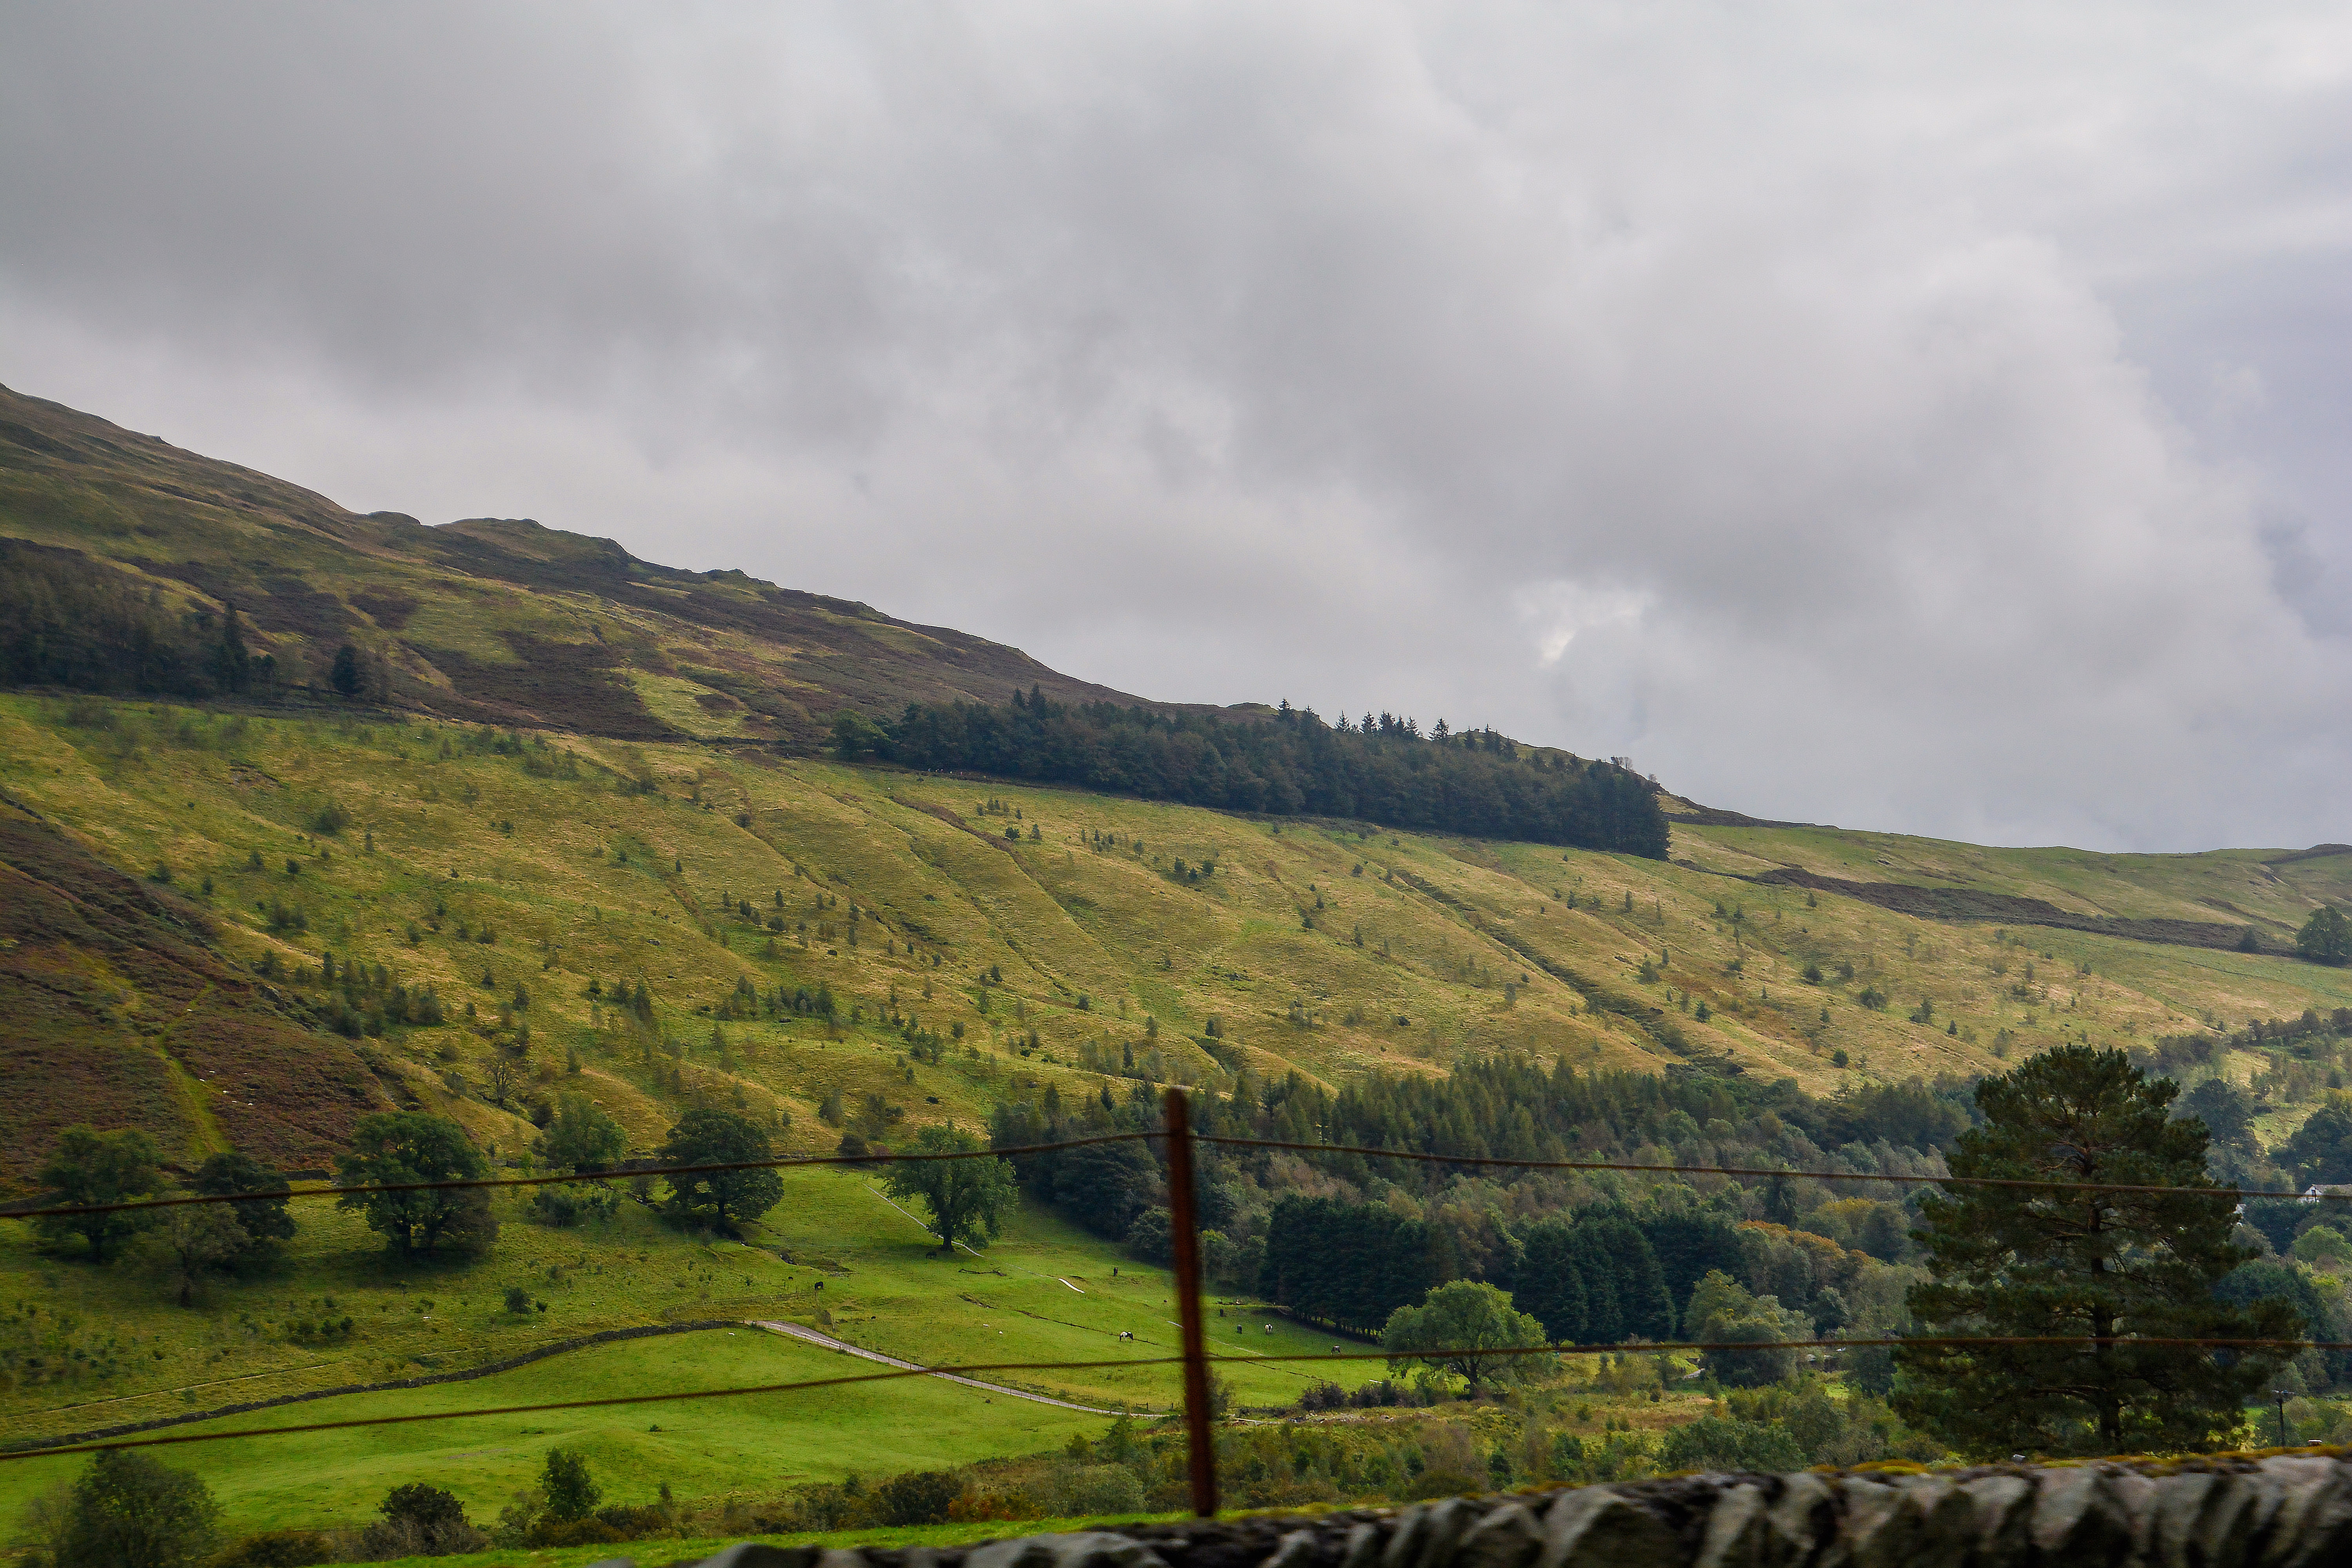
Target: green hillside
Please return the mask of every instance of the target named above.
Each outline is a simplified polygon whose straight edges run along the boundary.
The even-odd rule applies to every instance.
[[[1912,1079],[1948,1119],[1959,1085],[2067,1040],[2108,1045],[2248,1090],[2255,1138],[2240,1168],[2289,1179],[2263,1163],[2344,1079],[2352,972],[2292,957],[2294,933],[2319,907],[2352,900],[2352,852],[2340,846],[2150,857],[1991,847],[1748,819],[1670,797],[1665,858],[1402,830],[1361,820],[1243,815],[1006,780],[842,763],[818,749],[835,713],[1044,693],[1063,703],[1111,697],[999,647],[726,574],[680,574],[537,526],[356,518],[318,497],[11,393],[0,397],[0,644],[16,675],[0,717],[0,1194],[22,1199],[65,1128],[142,1128],[179,1172],[230,1148],[298,1173],[329,1167],[361,1116],[398,1107],[449,1116],[503,1163],[523,1163],[556,1096],[587,1094],[646,1152],[690,1108],[740,1110],[789,1152],[831,1152],[847,1131],[898,1147],[938,1122],[980,1131],[1008,1105],[1126,1116],[1161,1085],[1192,1085],[1237,1115],[1271,1117],[1318,1092],[1393,1106],[1402,1084],[1461,1085],[1496,1063],[1670,1079],[1683,1100],[1549,1145],[1656,1163],[1843,1161],[1853,1172],[1938,1170],[1936,1142],[1853,1109]],[[488,1257],[396,1266],[352,1215],[306,1203],[287,1256],[177,1305],[152,1243],[102,1268],[0,1226],[0,1424],[11,1441],[485,1362],[610,1327],[785,1319],[925,1363],[1160,1354],[1171,1334],[1166,1271],[1030,1197],[984,1253],[941,1259],[866,1173],[809,1172],[740,1239],[688,1235],[627,1201],[614,1218],[553,1229],[503,1195]],[[1107,1418],[927,1382],[845,1395],[457,1424],[182,1449],[248,1528],[353,1521],[393,1482],[434,1475],[488,1516],[556,1443],[581,1446],[634,1503],[665,1479],[688,1499],[1054,1449]],[[821,1375],[843,1358],[744,1327],[585,1349],[474,1382],[298,1404],[255,1424]],[[1672,1184],[1425,1181],[1276,1158],[1241,1171],[1237,1242],[1285,1193],[1336,1194],[1444,1216],[1466,1250],[1564,1204],[1667,1202]],[[1899,1310],[1902,1237],[1865,1257],[1854,1188],[1803,1183],[1784,1210],[1701,1179],[1721,1215],[1814,1251],[1858,1314]],[[1564,1432],[1654,1433],[1703,1407],[1645,1363],[1522,1411],[1529,1453]],[[1165,1409],[1174,1378],[1141,1370],[1007,1374],[1009,1381],[1096,1408]],[[1228,1276],[1229,1350],[1321,1350],[1323,1333],[1244,1309]],[[1316,1374],[1273,1364],[1232,1372],[1244,1405],[1287,1405]],[[0,1512],[74,1468],[37,1459],[0,1465]],[[1503,1139],[1507,1110],[1420,1132]],[[250,643],[226,662],[232,604]],[[2248,1026],[2311,1017],[2301,1036]]]
[[[56,1092],[5,1107],[5,1170],[17,1184],[58,1128],[130,1107],[184,1160],[231,1143],[317,1169],[356,1114],[394,1102],[446,1111],[508,1152],[529,1142],[528,1105],[577,1073],[644,1147],[698,1098],[785,1114],[793,1148],[830,1147],[823,1100],[883,1094],[908,1120],[976,1122],[1011,1091],[1093,1094],[1112,1073],[1219,1087],[1297,1069],[1331,1087],[1375,1068],[1435,1074],[1462,1053],[1524,1053],[1615,1068],[1716,1061],[1826,1092],[1859,1076],[1972,1074],[2063,1037],[2144,1045],[2160,1035],[2352,1005],[2352,974],[2277,956],[1912,918],[1854,900],[1738,879],[1768,852],[1818,853],[1819,832],[1680,827],[1673,861],[1246,819],[1105,796],[845,767],[813,760],[541,733],[523,741],[384,715],[283,719],[26,695],[0,700],[0,776],[19,846],[78,847],[100,864],[75,879],[18,863],[14,874],[70,899],[104,878],[208,937],[225,969],[147,982],[23,893],[5,960],[17,1069],[50,1073]],[[208,1027],[217,1009],[263,1009],[282,1032],[315,1001],[322,953],[436,994],[448,1021],[351,1039],[304,1028],[304,1050],[262,1050],[252,1030]],[[2261,879],[2266,917],[2284,925],[2352,861],[2333,856],[2277,868],[2235,854],[2122,858],[2097,873],[2104,909],[2172,910],[2221,879]],[[2074,898],[2082,858],[2053,851],[1964,851],[1991,877]],[[837,1018],[727,1018],[741,987],[831,992]],[[486,1071],[528,1029],[528,1079],[496,1104]],[[908,1023],[950,1040],[937,1067],[905,1060]],[[643,980],[654,1004],[650,1026],[603,994]],[[1923,863],[1954,847],[1878,839]]]

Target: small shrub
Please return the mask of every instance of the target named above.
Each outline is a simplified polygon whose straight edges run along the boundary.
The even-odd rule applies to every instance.
[[[1298,1401],[1298,1407],[1305,1411],[1332,1410],[1346,1407],[1349,1402],[1349,1394],[1336,1383],[1326,1381],[1312,1385],[1302,1394]]]
[[[910,1526],[946,1522],[950,1506],[964,1489],[960,1478],[946,1472],[929,1471],[904,1474],[883,1483],[877,1490],[877,1500],[885,1523],[894,1526]]]
[[[206,1568],[307,1568],[334,1563],[342,1555],[333,1536],[319,1531],[289,1530],[248,1536],[223,1553],[209,1560]]]
[[[1057,1479],[1053,1504],[1056,1514],[1066,1517],[1140,1513],[1148,1504],[1143,1488],[1132,1470],[1119,1464],[1077,1467]]]

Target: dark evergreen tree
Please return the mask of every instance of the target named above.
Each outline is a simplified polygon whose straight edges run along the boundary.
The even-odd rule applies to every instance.
[[[239,616],[233,603],[226,606],[222,624],[221,637],[214,653],[212,673],[215,684],[221,690],[233,693],[244,692],[251,682],[252,659],[245,643]]]
[[[1558,1217],[1537,1222],[1522,1233],[1523,1250],[1515,1277],[1512,1294],[1515,1304],[1542,1322],[1548,1342],[1554,1343],[1587,1342],[1587,1293],[1578,1264],[1572,1226]]]
[[[1960,1136],[1949,1161],[1955,1176],[2189,1188],[2179,1192],[2047,1191],[2019,1187],[1961,1188],[1922,1200],[1927,1279],[1909,1292],[1910,1310],[1932,1333],[2006,1337],[2075,1336],[2095,1343],[1903,1347],[1895,1405],[1907,1418],[1969,1454],[2095,1454],[2193,1450],[2219,1445],[2235,1430],[2245,1396],[2263,1387],[2282,1353],[2189,1348],[2149,1341],[2197,1338],[2262,1340],[2296,1337],[2301,1326],[2291,1309],[2273,1300],[2242,1306],[2218,1300],[2214,1289],[2252,1254],[2231,1242],[2234,1202],[2206,1177],[2207,1131],[2199,1122],[2167,1116],[2179,1086],[2147,1079],[2120,1052],[2072,1045],[2048,1051],[2009,1075],[1982,1081],[1975,1093],[1986,1121]]]
[[[1737,1275],[1742,1258],[1738,1231],[1731,1221],[1718,1215],[1685,1209],[1660,1212],[1640,1220],[1640,1227],[1657,1259],[1679,1323],[1695,1285],[1712,1268]]]
[[[1661,1341],[1673,1337],[1675,1310],[1657,1258],[1642,1231],[1622,1215],[1605,1215],[1580,1222],[1578,1229],[1590,1232],[1594,1237],[1593,1251],[1613,1262],[1616,1273],[1615,1291],[1622,1337]]]
[[[1379,1332],[1397,1308],[1418,1302],[1433,1284],[1429,1266],[1428,1226],[1381,1205],[1345,1205],[1332,1200],[1285,1197],[1276,1203],[1268,1223],[1259,1294],[1302,1317],[1360,1332]]]

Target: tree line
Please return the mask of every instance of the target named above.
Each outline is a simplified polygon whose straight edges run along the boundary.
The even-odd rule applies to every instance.
[[[1721,1270],[1785,1310],[1835,1329],[1872,1312],[1855,1294],[1867,1264],[1904,1258],[1913,1218],[1901,1195],[1802,1179],[1622,1184],[1612,1176],[1398,1162],[1349,1153],[1271,1152],[1204,1144],[1196,1157],[1203,1267],[1224,1288],[1262,1293],[1308,1318],[1368,1333],[1418,1290],[1459,1279],[1535,1291],[1543,1320],[1561,1342],[1593,1342],[1629,1331],[1657,1337],[1683,1318],[1691,1294],[1709,1270]],[[1957,1085],[1915,1082],[1864,1087],[1826,1100],[1747,1078],[1580,1071],[1570,1065],[1504,1059],[1463,1063],[1444,1080],[1374,1073],[1334,1094],[1296,1074],[1265,1081],[1240,1075],[1231,1094],[1196,1096],[1194,1123],[1202,1133],[1466,1155],[1942,1173],[1942,1152],[1972,1121]],[[1168,1261],[1171,1229],[1166,1173],[1156,1143],[1100,1143],[1012,1159],[1030,1195],[1152,1262]],[[1003,1150],[1113,1132],[1156,1132],[1160,1115],[1153,1089],[1105,1082],[1094,1094],[1066,1099],[1050,1084],[1035,1099],[1001,1103],[990,1121],[992,1144]]]
[[[1685,1295],[1709,1268],[1739,1266],[1738,1233],[1722,1217],[1660,1214],[1641,1226],[1621,1211],[1591,1211],[1538,1221],[1515,1237],[1506,1263],[1486,1281],[1510,1292],[1551,1343],[1616,1343],[1630,1338],[1665,1340],[1675,1327],[1675,1300],[1651,1230],[1676,1260]],[[1394,1314],[1444,1282],[1444,1248],[1433,1240],[1430,1223],[1381,1205],[1286,1196],[1276,1203],[1269,1220],[1257,1293],[1299,1317],[1356,1332],[1380,1332]]]
[[[78,552],[50,550],[24,542],[0,539],[0,681],[9,685],[49,685],[82,690],[195,697],[238,693],[272,684],[277,673],[274,657],[248,649],[242,620],[233,606],[222,616],[202,608],[177,614],[165,605],[159,588],[142,589],[121,572],[100,566]]]
[[[2206,1172],[2210,1132],[2199,1118],[2176,1114],[2179,1084],[2147,1076],[2122,1050],[2062,1046],[1975,1087],[1978,1121],[1952,1142],[1952,1173],[1985,1184],[1928,1193],[1917,1205],[1922,1260],[1904,1300],[1921,1334],[1896,1348],[1886,1389],[1900,1416],[1965,1456],[2182,1452],[2242,1442],[2246,1404],[2313,1355],[2278,1342],[2327,1335],[2332,1328],[2314,1291],[2272,1289],[2231,1194]],[[1403,1296],[1381,1326],[1392,1367],[1412,1363],[1467,1380],[1527,1378],[1550,1358],[1494,1352],[1662,1336],[1673,1325],[1654,1237],[1626,1215],[1603,1211],[1528,1226],[1515,1254],[1515,1289],[1493,1281],[1452,1280],[1411,1297],[1416,1237],[1399,1215],[1287,1197],[1277,1207],[1265,1265],[1269,1286],[1364,1324],[1387,1294]],[[1707,1346],[1702,1370],[1734,1386],[1797,1382],[1794,1359],[1772,1342],[1812,1337],[1814,1325],[1712,1267],[1692,1287],[1681,1329]],[[1587,1324],[1589,1342],[1560,1331],[1595,1278],[1614,1289],[1615,1321]],[[1729,1427],[1682,1442],[1739,1447],[1746,1436]],[[1730,1237],[1692,1232],[1698,1259]],[[1984,1338],[1960,1346],[1940,1335]]]
[[[1669,831],[1654,786],[1620,763],[1527,751],[1490,731],[1423,734],[1416,724],[1390,716],[1335,725],[1286,702],[1272,715],[1172,714],[1108,702],[1072,705],[1047,700],[1034,688],[1001,705],[908,703],[899,716],[878,723],[845,708],[835,717],[834,749],[845,761],[875,756],[924,770],[975,773],[1059,783],[1230,811],[1362,819],[1384,825],[1666,858]]]

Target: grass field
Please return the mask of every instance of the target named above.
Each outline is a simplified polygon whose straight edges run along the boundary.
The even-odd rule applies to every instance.
[[[453,1368],[598,1329],[667,1320],[802,1321],[850,1342],[921,1363],[1145,1359],[1175,1353],[1168,1277],[1037,1211],[1024,1209],[980,1258],[936,1258],[923,1232],[852,1173],[791,1173],[784,1199],[742,1243],[695,1244],[630,1207],[610,1225],[556,1233],[510,1218],[493,1260],[434,1275],[390,1269],[351,1216],[303,1208],[304,1230],[274,1279],[222,1282],[200,1313],[173,1308],[135,1264],[101,1270],[39,1258],[18,1230],[0,1234],[0,1298],[72,1314],[123,1343],[126,1373],[104,1383],[104,1404],[58,1399],[55,1385],[10,1396],[10,1436],[64,1433],[316,1387]],[[812,1393],[189,1445],[166,1453],[206,1478],[243,1529],[323,1525],[362,1517],[392,1484],[430,1479],[494,1513],[554,1445],[580,1447],[621,1483],[614,1501],[646,1501],[665,1480],[682,1497],[942,1466],[1057,1446],[1072,1433],[1099,1434],[1107,1419],[921,1378]],[[775,1384],[883,1369],[750,1327],[594,1346],[478,1380],[332,1398],[169,1430],[174,1435],[648,1392]],[[996,1374],[988,1379],[1104,1408],[1170,1409],[1179,1392],[1171,1367]],[[1328,1346],[1292,1323],[1226,1305],[1213,1321],[1234,1354],[1317,1352]],[[353,1342],[317,1354],[284,1338],[289,1283],[299,1279],[310,1312],[326,1294],[362,1324]],[[1227,1369],[1241,1404],[1289,1404],[1320,1371],[1275,1363]],[[0,1516],[87,1461],[63,1457],[0,1463]],[[522,1282],[549,1306],[519,1321],[499,1304],[508,1283]],[[1335,1368],[1353,1382],[1377,1374],[1378,1362]]]

